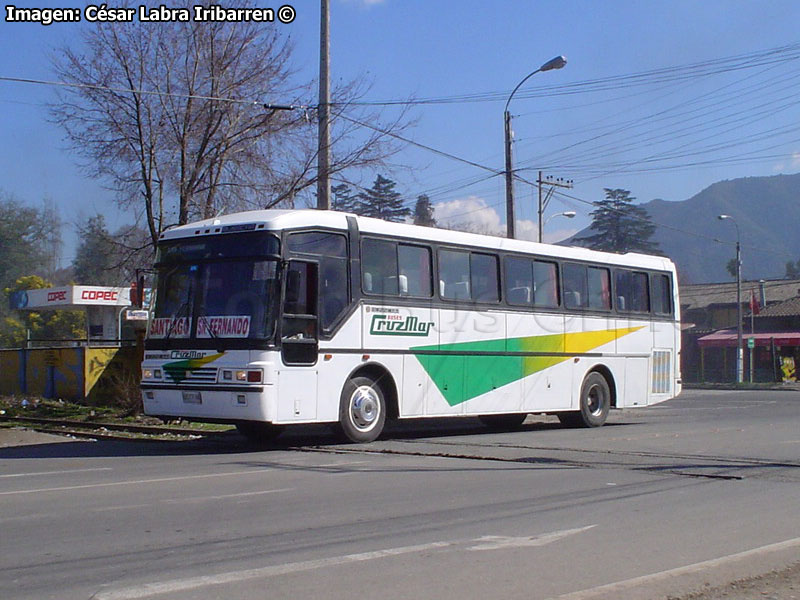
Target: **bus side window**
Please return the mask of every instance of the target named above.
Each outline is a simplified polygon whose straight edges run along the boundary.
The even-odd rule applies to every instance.
[[[321,326],[324,331],[329,330],[338,317],[345,311],[348,303],[348,290],[347,263],[346,259],[335,257],[322,257],[320,265],[320,285],[321,311],[320,318]]]
[[[423,297],[429,298],[432,294],[431,259],[431,251],[429,247],[398,244],[398,258],[400,294],[404,296]]]
[[[534,296],[533,301],[535,306],[550,307],[558,307],[559,303],[558,290],[557,263],[538,261],[533,261],[534,291]]]
[[[443,249],[439,251],[439,266],[440,288],[442,297],[449,300],[465,299],[469,299],[469,285],[470,273],[469,252],[450,250]]]
[[[562,270],[563,274],[564,296],[564,303],[566,308],[587,308],[588,304],[587,300],[588,296],[587,291],[587,270],[585,265],[569,263],[565,263]]]
[[[609,270],[605,268],[589,267],[587,272],[588,278],[588,304],[589,308],[605,310],[610,310],[611,306],[611,299],[610,276]]]
[[[660,274],[651,276],[651,285],[652,291],[651,296],[652,300],[653,312],[662,315],[669,315],[673,314],[672,301],[671,278],[667,275]]]
[[[399,295],[397,248],[396,242],[367,238],[362,241],[362,288],[365,293],[384,295]]]
[[[504,259],[505,269],[505,293],[508,303],[512,305],[523,306],[528,306],[532,303],[533,297],[532,293],[534,286],[532,264],[529,259],[517,257],[509,256]]]
[[[481,302],[499,302],[499,292],[498,261],[497,256],[488,254],[471,253],[470,270],[470,275],[472,299]]]
[[[615,272],[615,287],[617,310],[624,312],[649,312],[650,308],[647,273],[643,272],[636,272],[624,269],[617,269]]]

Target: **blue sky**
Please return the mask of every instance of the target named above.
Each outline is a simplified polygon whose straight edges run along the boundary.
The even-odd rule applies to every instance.
[[[590,201],[603,198],[603,188],[626,188],[642,202],[658,198],[683,201],[719,179],[800,172],[800,50],[789,48],[765,56],[762,52],[799,43],[800,4],[795,1],[589,1],[509,0],[490,3],[471,0],[331,0],[331,57],[333,80],[366,77],[372,85],[364,100],[439,99],[447,102],[414,106],[410,113],[417,123],[405,134],[415,141],[500,171],[503,167],[503,106],[514,85],[545,61],[561,53],[569,62],[562,70],[536,74],[517,93],[511,104],[515,131],[514,165],[524,179],[536,180],[536,171],[576,181],[569,198],[554,196],[546,214],[577,210],[574,221],[558,218],[548,224],[547,239],[558,239],[589,223]],[[61,131],[48,121],[46,103],[54,98],[52,87],[0,81],[0,189],[34,206],[51,197],[68,224],[102,212],[113,229],[131,221],[131,215],[116,209],[113,193],[83,174]],[[487,231],[504,229],[504,185],[501,177],[410,145],[394,158],[397,166],[388,172],[411,205],[418,194],[429,193],[441,220],[470,222]],[[0,76],[52,80],[49,53],[77,36],[79,27],[103,25],[82,23],[45,26],[0,22]],[[317,76],[319,7],[314,0],[295,0],[296,21],[280,26],[295,42],[293,61],[303,79]],[[519,237],[531,236],[535,230],[532,186],[516,182]],[[66,232],[63,265],[74,255],[75,233]],[[55,3],[18,2],[21,7],[85,6],[67,1]],[[456,101],[463,95],[477,95],[477,102]],[[369,185],[375,174],[362,173],[363,183]],[[260,2],[276,10],[281,3]]]

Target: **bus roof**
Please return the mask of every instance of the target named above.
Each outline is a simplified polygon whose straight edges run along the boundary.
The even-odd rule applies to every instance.
[[[675,271],[673,262],[665,257],[635,253],[618,254],[597,251],[575,246],[564,246],[428,227],[393,222],[341,212],[310,209],[287,210],[281,209],[269,209],[228,214],[168,229],[161,234],[160,239],[164,241],[199,236],[224,234],[254,230],[279,231],[287,229],[316,228],[347,230],[347,217],[355,217],[360,233],[385,235],[419,242],[428,241],[444,244],[465,245],[479,248],[528,253],[538,255],[630,266],[669,271]],[[245,229],[239,226],[252,226]]]

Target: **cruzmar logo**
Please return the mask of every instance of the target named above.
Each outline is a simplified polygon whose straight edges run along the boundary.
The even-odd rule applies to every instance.
[[[370,330],[370,334],[375,335],[419,336],[428,336],[430,330],[434,323],[432,322],[420,321],[418,317],[414,316],[403,316],[395,314],[376,314],[372,316]]]

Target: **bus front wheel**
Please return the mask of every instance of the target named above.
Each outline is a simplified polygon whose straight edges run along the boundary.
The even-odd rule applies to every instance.
[[[586,427],[600,427],[605,423],[610,409],[611,401],[611,393],[608,383],[603,375],[597,372],[592,372],[587,375],[581,388],[579,411],[558,414],[561,423],[569,426]]]
[[[382,388],[371,377],[359,376],[348,380],[343,389],[340,401],[339,422],[340,429],[345,438],[352,442],[361,443],[372,442],[382,433],[386,417],[386,401]]]

